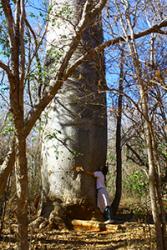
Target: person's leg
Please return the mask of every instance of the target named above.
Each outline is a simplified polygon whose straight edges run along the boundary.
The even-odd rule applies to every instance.
[[[97,205],[101,212],[102,213],[104,213],[104,209],[108,206],[109,206],[109,202],[108,195],[105,189],[106,188],[102,188],[98,190],[97,197]]]
[[[112,220],[111,211],[109,197],[107,192],[105,188],[100,188],[102,189],[98,190],[97,199],[97,204],[100,209],[100,211],[101,211],[103,215],[104,221],[110,222]]]
[[[111,209],[110,206],[106,206],[103,213],[104,221],[111,221],[112,219],[111,213]]]

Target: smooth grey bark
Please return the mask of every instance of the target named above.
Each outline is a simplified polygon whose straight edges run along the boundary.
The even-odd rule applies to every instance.
[[[96,199],[95,182],[93,178],[75,174],[72,168],[77,165],[83,165],[86,169],[95,170],[104,165],[106,160],[107,142],[106,102],[105,94],[98,91],[99,82],[103,86],[105,86],[105,77],[103,55],[97,55],[95,52],[91,59],[85,61],[77,68],[72,76],[65,82],[48,109],[47,121],[44,130],[42,141],[42,181],[44,194],[52,200],[58,200],[62,202],[66,205],[70,205],[84,203],[94,207],[96,204]],[[68,48],[68,40],[74,31],[69,22],[64,22],[57,20],[55,25],[49,27],[48,32],[48,67],[52,76],[52,71],[56,70],[57,63],[54,57],[55,47],[57,53],[61,51],[65,48],[64,43]],[[89,49],[94,48],[100,44],[103,38],[100,18],[95,18],[92,26],[85,30],[82,37],[81,42],[73,56],[71,63],[78,58]],[[71,1],[71,5],[65,0],[56,2],[54,13],[67,5],[71,12],[71,22],[77,23],[81,14],[82,6],[87,1]],[[88,8],[91,8],[96,1],[90,1]],[[63,41],[64,35],[69,38]],[[54,44],[54,49],[50,46]]]

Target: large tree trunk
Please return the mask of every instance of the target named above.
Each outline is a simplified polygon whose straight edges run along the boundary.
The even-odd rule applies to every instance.
[[[95,181],[92,177],[88,177],[76,174],[71,168],[76,165],[83,165],[86,169],[95,170],[104,165],[106,160],[107,140],[106,105],[106,100],[104,92],[99,93],[98,88],[99,84],[105,87],[103,55],[94,55],[91,60],[87,61],[80,65],[71,78],[63,84],[63,86],[50,106],[49,105],[47,120],[42,140],[42,176],[43,192],[49,200],[61,201],[64,205],[87,204],[88,207],[95,207],[96,201]],[[73,30],[70,23],[57,19],[53,26],[54,17],[52,18],[48,30],[48,51],[47,66],[51,76],[56,69],[57,62],[55,56],[63,53],[67,46]],[[82,44],[79,45],[70,63],[72,63],[88,49],[95,47],[102,42],[102,30],[100,17],[94,21],[92,26],[85,30],[82,39]],[[78,21],[81,15],[82,6],[86,1],[65,1],[56,1],[55,7],[52,11],[51,14],[60,12],[65,6],[71,14],[70,20],[75,25]],[[91,1],[89,8],[97,1]]]

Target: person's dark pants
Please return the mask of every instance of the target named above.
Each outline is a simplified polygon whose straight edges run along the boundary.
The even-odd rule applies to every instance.
[[[111,209],[108,205],[104,210],[103,216],[104,220],[104,221],[111,220],[112,220]]]

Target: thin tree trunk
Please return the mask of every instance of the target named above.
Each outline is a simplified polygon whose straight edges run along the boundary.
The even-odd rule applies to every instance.
[[[0,237],[1,235],[3,230],[4,220],[6,212],[6,208],[8,196],[10,183],[10,180],[11,174],[8,179],[8,182],[4,193],[3,198],[4,199],[0,200]]]
[[[9,151],[2,165],[1,164],[0,173],[0,200],[2,196],[3,197],[4,192],[6,188],[7,181],[12,172],[13,166],[14,168],[15,158],[15,145],[13,145]]]
[[[158,177],[158,172],[156,166],[155,153],[156,149],[153,146],[154,140],[152,136],[154,132],[153,131],[152,125],[149,119],[148,104],[148,100],[147,91],[143,82],[141,78],[142,73],[140,69],[141,69],[139,61],[137,58],[134,58],[134,62],[136,69],[139,85],[141,100],[142,111],[143,111],[145,123],[145,136],[147,144],[148,166],[149,164],[149,187],[151,203],[152,213],[155,226],[156,230],[157,245],[157,249],[162,250],[166,250],[166,245],[165,241],[166,233],[165,226],[163,220],[164,215],[160,213],[160,207],[162,203],[161,200],[161,195],[159,194],[160,190],[159,189],[159,185],[157,175]],[[131,45],[132,53],[133,54],[134,53],[133,49],[133,45]],[[137,57],[137,52],[135,54]]]
[[[16,150],[17,154],[15,172],[16,170],[16,177],[17,197],[17,211],[18,231],[18,249],[21,250],[27,250],[29,249],[28,238],[28,172],[27,168],[26,149],[26,140],[23,135],[22,137],[18,136],[18,139],[16,143]]]
[[[162,243],[157,245],[164,247],[162,248],[163,250],[167,249],[166,230],[166,220],[165,211],[163,206],[162,197],[162,192],[161,177],[161,173],[160,169],[159,162],[156,145],[155,141],[155,137],[152,125],[151,123],[148,123],[149,130],[150,130],[151,143],[150,151],[152,148],[153,155],[154,156],[150,158],[154,160],[154,162],[155,180],[155,191],[157,199],[156,201],[157,205],[157,210],[159,211],[158,215],[159,217],[157,223],[158,223],[157,227],[160,229],[158,229],[161,233],[162,234],[161,239],[158,240]],[[160,248],[159,248],[160,250],[162,249]],[[160,220],[160,224],[159,222]],[[152,188],[153,190],[153,187]]]
[[[160,218],[162,223],[161,224],[161,228],[163,237],[162,239],[163,245],[166,249],[167,247],[167,241],[165,240],[166,236],[166,220],[165,211],[163,206],[162,197],[162,192],[161,173],[161,169],[159,163],[159,159],[158,155],[156,142],[155,137],[155,135],[152,124],[150,123],[149,122],[150,135],[152,139],[152,149],[154,154],[155,168],[156,172],[155,175],[157,188],[156,193],[158,202],[159,214],[161,215]],[[155,34],[152,34],[150,44],[150,64],[153,71],[155,68],[156,63],[155,60],[155,38],[156,40]],[[164,116],[164,113],[163,114]]]
[[[126,6],[126,16],[127,24],[131,34],[131,38],[130,40],[122,19],[121,20],[123,29],[126,36],[129,47],[134,65],[138,82],[139,89],[141,101],[142,114],[144,119],[144,130],[147,146],[147,150],[149,170],[149,187],[151,203],[152,213],[156,231],[157,249],[162,250],[166,250],[166,228],[163,219],[164,215],[160,213],[160,207],[162,205],[160,192],[159,188],[158,177],[157,179],[158,173],[156,166],[156,150],[154,146],[154,141],[153,134],[154,136],[153,128],[151,122],[149,118],[148,93],[147,86],[144,82],[142,78],[142,69],[136,47],[133,28],[132,29],[131,19],[130,19],[128,6]]]
[[[114,199],[111,206],[112,212],[114,215],[117,212],[121,198],[122,192],[122,144],[121,130],[122,112],[123,94],[123,90],[124,72],[124,52],[122,48],[121,52],[120,67],[119,91],[117,114],[116,136],[116,190]]]
[[[155,150],[156,150],[153,146],[153,139],[152,134],[153,132],[152,125],[149,119],[148,102],[147,90],[141,78],[142,73],[140,63],[137,57],[137,53],[134,49],[133,44],[130,45],[130,46],[132,53],[132,55],[136,55],[133,58],[136,69],[138,80],[140,92],[141,100],[142,111],[143,111],[145,123],[145,134],[147,145],[148,164],[149,166],[149,187],[151,203],[153,218],[156,230],[157,245],[157,249],[161,250],[165,250],[166,249],[166,245],[165,241],[166,233],[164,229],[165,227],[162,217],[163,217],[163,214],[160,214],[160,204],[161,200],[159,192],[159,185],[157,177],[158,174],[156,166],[155,155]]]
[[[155,156],[155,152],[153,146],[153,140],[150,129],[149,128],[149,121],[146,121],[146,127],[145,132],[147,144],[148,159],[149,169],[149,187],[151,203],[152,213],[155,226],[156,230],[157,245],[157,249],[161,250],[165,250],[167,249],[166,240],[165,241],[166,235],[166,225],[164,220],[164,216],[162,207],[162,200],[159,187],[158,179],[158,175],[156,167]],[[147,108],[147,104],[146,99],[144,103],[145,108]]]

